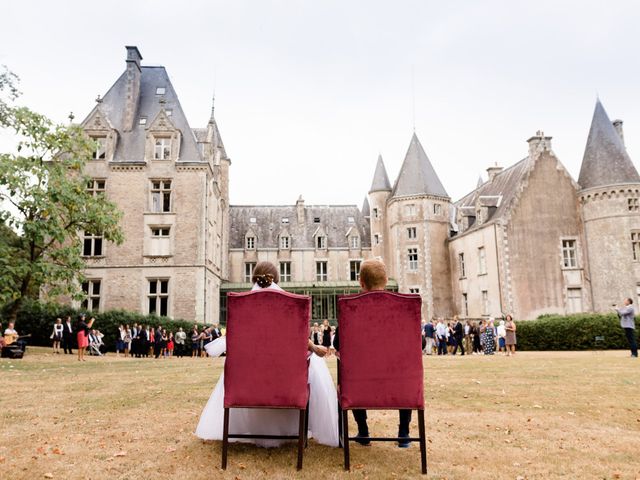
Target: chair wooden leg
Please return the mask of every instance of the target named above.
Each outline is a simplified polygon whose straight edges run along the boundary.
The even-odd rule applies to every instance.
[[[222,469],[226,471],[227,465],[228,444],[229,416],[229,408],[224,409],[223,429],[223,433],[222,456]]]
[[[419,430],[420,446],[421,460],[422,474],[427,474],[427,463],[426,440],[425,427],[424,410],[418,410],[418,422]]]
[[[305,417],[306,414],[304,409],[301,408],[299,418],[299,425],[298,448],[298,455],[297,470],[302,470],[303,460],[304,439]]]
[[[344,469],[348,471],[350,470],[350,463],[349,440],[348,417],[348,410],[342,410],[343,435],[343,439],[344,461]]]

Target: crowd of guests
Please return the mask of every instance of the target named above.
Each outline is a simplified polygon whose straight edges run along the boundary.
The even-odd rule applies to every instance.
[[[310,339],[315,346],[324,346],[327,350],[327,355],[335,354],[334,343],[334,339],[336,331],[336,327],[330,325],[328,320],[324,320],[321,326],[318,322],[314,322],[310,330]]]
[[[157,328],[136,323],[132,326],[126,325],[120,325],[116,334],[115,350],[117,356],[134,357],[138,358],[147,357],[163,358],[177,356],[206,357],[204,346],[223,335],[218,325],[208,326],[202,326],[194,325],[192,330],[188,334],[181,326],[175,333],[159,325]],[[92,327],[96,319],[91,318],[87,321],[85,316],[81,315],[78,321],[74,324],[70,316],[66,317],[64,323],[60,317],[56,319],[50,337],[54,354],[61,354],[61,349],[66,354],[73,354],[74,340],[78,350],[78,360],[83,362],[85,353],[90,355],[101,356],[107,352],[107,346],[104,342],[104,334],[99,330]]]
[[[505,320],[500,320],[497,325],[493,318],[477,321],[466,320],[464,324],[456,315],[451,322],[440,319],[424,322],[422,327],[423,347],[423,352],[428,355],[435,354],[439,355],[456,354],[459,348],[461,355],[469,354],[478,355],[494,355],[495,351],[510,356],[516,354],[516,325],[511,315],[506,315]]]

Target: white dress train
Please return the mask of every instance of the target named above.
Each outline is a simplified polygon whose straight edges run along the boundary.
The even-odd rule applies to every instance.
[[[324,360],[312,353],[309,358],[308,381],[310,387],[309,410],[309,437],[322,444],[334,447],[338,447],[338,410],[336,390],[330,373]],[[256,409],[234,408],[230,410],[229,431],[238,434],[289,435],[297,436],[299,424],[299,411],[284,409]],[[195,433],[198,437],[208,440],[223,440],[224,392],[224,373],[222,373],[203,411]],[[221,337],[206,345],[205,349],[210,356],[215,357],[220,356],[226,349],[226,337]],[[271,439],[229,439],[230,442],[236,441],[251,443],[264,447],[277,447],[286,441]],[[272,284],[272,288],[280,289],[277,285]]]

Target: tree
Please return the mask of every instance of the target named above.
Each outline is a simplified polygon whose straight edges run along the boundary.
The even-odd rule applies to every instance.
[[[16,88],[17,78],[5,69],[0,74],[0,128],[12,130],[15,140],[15,151],[0,154],[0,221],[18,234],[16,238],[0,242],[0,305],[4,305],[10,319],[15,319],[23,299],[35,285],[44,285],[51,296],[66,295],[74,299],[84,298],[81,287],[85,265],[82,255],[82,232],[91,232],[102,236],[104,240],[119,244],[123,243],[123,234],[119,224],[122,215],[115,204],[106,200],[102,195],[94,196],[86,189],[91,179],[83,173],[83,168],[95,147],[95,143],[88,138],[80,126],[55,124],[46,117],[27,108],[14,105],[19,93]]]

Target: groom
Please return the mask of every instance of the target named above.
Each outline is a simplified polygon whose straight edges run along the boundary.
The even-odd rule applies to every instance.
[[[360,269],[360,275],[359,279],[362,292],[379,291],[384,291],[388,280],[384,263],[379,260],[371,259],[362,262]],[[369,437],[369,433],[367,421],[367,410],[352,410],[354,418],[358,426],[358,433],[355,441],[364,446],[370,446],[370,441],[362,439],[359,441],[358,437],[364,438]],[[399,423],[398,438],[409,438],[409,427],[412,411],[410,410],[399,410]],[[339,350],[339,329],[336,328],[334,339],[334,347],[337,353]],[[410,441],[398,441],[398,447],[407,449],[410,445]]]

